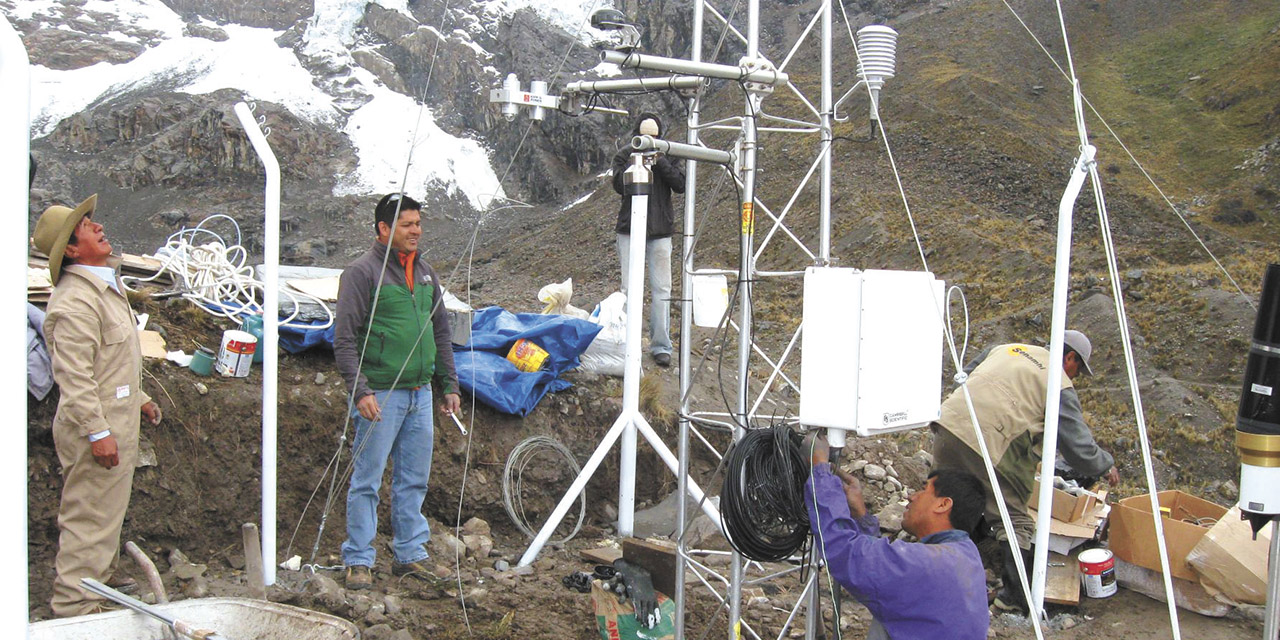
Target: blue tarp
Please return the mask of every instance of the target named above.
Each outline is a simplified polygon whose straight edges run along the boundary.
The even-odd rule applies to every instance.
[[[319,320],[309,322],[295,319],[288,324],[299,326],[280,326],[278,334],[279,347],[290,353],[299,353],[315,346],[325,346],[332,349],[334,338],[335,328],[332,324],[326,328],[320,328],[327,322]],[[225,312],[240,313],[247,311],[256,313],[257,307],[249,308],[229,301],[216,304],[204,303],[205,307]],[[287,319],[282,316],[281,321]]]
[[[559,378],[560,374],[579,366],[579,357],[602,329],[600,325],[563,315],[513,314],[499,307],[490,307],[474,312],[470,342],[462,347],[454,345],[455,363],[461,385],[490,407],[505,413],[524,416],[531,412],[546,394],[569,388],[572,384]],[[280,347],[291,353],[297,353],[312,347],[322,345],[333,348],[334,326],[325,329],[280,328],[279,337]],[[529,373],[519,371],[506,357],[513,344],[519,339],[529,339],[549,353],[540,371]]]
[[[328,328],[321,329],[317,328],[306,328],[286,326],[280,326],[278,335],[279,347],[290,353],[299,353],[312,347],[324,345],[332,350],[335,333],[335,326],[331,324]],[[325,322],[319,321],[310,323],[316,327],[322,326]],[[302,324],[295,320],[292,324]]]
[[[601,329],[599,325],[562,315],[513,314],[499,307],[490,307],[474,312],[470,342],[465,347],[455,347],[455,362],[461,385],[484,403],[502,412],[523,416],[531,412],[546,393],[569,388],[571,384],[558,378],[559,374],[579,366],[578,358]],[[532,373],[520,372],[505,356],[518,339],[528,339],[544,349],[549,354],[541,370]]]

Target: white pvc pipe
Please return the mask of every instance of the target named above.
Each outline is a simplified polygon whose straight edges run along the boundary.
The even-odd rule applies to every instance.
[[[632,153],[630,157],[632,164],[625,172],[630,178],[628,190],[633,186],[639,191],[631,197],[630,231],[628,246],[628,281],[626,289],[626,315],[627,319],[623,392],[623,415],[638,415],[639,407],[642,349],[643,306],[645,286],[644,278],[647,234],[647,213],[651,172],[644,166],[642,154]],[[619,476],[618,531],[620,536],[629,537],[633,533],[637,434],[634,422],[629,419],[621,435]]]
[[[1090,145],[1083,148],[1060,202],[1057,232],[1057,246],[1050,340],[1050,351],[1045,414],[1038,505],[1052,505],[1053,477],[1055,464],[1062,374],[1063,338],[1066,327],[1066,314],[1070,267],[1071,231],[1074,206],[1093,162],[1096,149]],[[1041,508],[1037,512],[1032,579],[1032,615],[1042,615],[1046,576],[1051,509]]]
[[[235,105],[235,111],[265,169],[266,179],[265,189],[263,343],[257,347],[263,349],[262,444],[262,551],[264,584],[269,586],[275,583],[276,553],[277,432],[279,290],[278,284],[280,209],[280,170],[278,162],[247,104],[241,101]]]
[[[29,176],[30,96],[30,67],[27,53],[17,33],[7,19],[0,19],[0,85],[6,92],[5,99],[0,101],[0,186],[0,202],[5,210],[8,230],[3,235],[9,249],[2,252],[11,262],[10,273],[25,273],[27,269],[29,190],[21,181]],[[9,439],[0,459],[4,486],[19,490],[0,491],[0,512],[10,514],[10,524],[0,528],[0,548],[7,549],[14,567],[0,583],[0,589],[7,597],[0,599],[0,638],[27,638],[29,564],[28,560],[27,443],[25,432]],[[0,329],[0,362],[25,363],[26,337],[24,320],[26,316],[25,277],[0,278],[0,299],[10,306],[10,311],[1,314],[8,329]],[[4,403],[25,428],[27,422],[26,373],[12,377],[0,393]]]

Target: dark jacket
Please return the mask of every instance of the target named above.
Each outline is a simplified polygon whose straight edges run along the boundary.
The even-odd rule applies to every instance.
[[[387,246],[376,242],[374,246],[345,269],[340,278],[334,344],[335,357],[340,372],[357,400],[377,390],[413,388],[430,384],[433,378],[439,383],[443,393],[458,393],[458,384],[451,343],[451,331],[437,275],[418,253],[414,269],[415,286],[412,293],[406,283],[404,269],[394,254],[383,265]],[[376,310],[371,309],[381,271],[382,285]]]
[[[661,154],[652,167],[652,178],[647,219],[647,237],[651,239],[672,236],[674,228],[675,216],[670,193],[685,193],[685,178],[684,159],[671,159]],[[660,138],[665,132],[661,119],[653,113],[643,113],[636,121],[626,143],[612,159],[612,182],[615,192],[623,194],[615,230],[618,234],[630,235],[631,198],[625,196],[623,174],[628,167],[631,153],[630,138],[639,135],[639,123],[648,118],[657,120]]]

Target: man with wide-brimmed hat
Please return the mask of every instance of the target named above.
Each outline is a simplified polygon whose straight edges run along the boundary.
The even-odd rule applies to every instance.
[[[119,263],[101,225],[91,219],[98,199],[95,194],[74,208],[51,206],[39,217],[32,240],[37,249],[49,255],[50,276],[55,285],[44,326],[55,379],[62,391],[53,423],[53,435],[64,479],[58,522],[60,532],[52,606],[54,615],[61,617],[80,615],[100,610],[103,600],[81,588],[80,579],[87,577],[121,587],[136,586],[131,579],[115,578],[122,525],[129,500],[138,453],[140,416],[145,415],[152,424],[159,424],[162,411],[141,388],[141,357],[136,320],[117,272]]]

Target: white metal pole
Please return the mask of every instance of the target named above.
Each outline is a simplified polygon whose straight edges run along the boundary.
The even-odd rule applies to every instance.
[[[651,178],[642,153],[631,153],[631,165],[624,174],[625,196],[631,198],[631,208],[626,295],[627,325],[624,377],[623,415],[639,416],[639,390],[641,374],[643,313],[645,285],[644,279],[647,236],[647,213]],[[630,419],[621,434],[619,479],[618,530],[620,536],[629,537],[633,531],[637,434],[634,420]]]
[[[26,273],[29,231],[28,227],[29,189],[21,183],[29,174],[30,110],[30,71],[28,55],[20,38],[7,19],[0,19],[0,85],[6,92],[5,100],[0,100],[0,198],[7,216],[9,231],[3,234],[8,247],[4,254],[10,256],[12,273]],[[3,492],[0,511],[13,516],[11,525],[0,527],[0,548],[8,549],[16,566],[3,581],[3,592],[9,596],[0,600],[0,636],[12,638],[27,638],[29,564],[28,559],[27,442],[24,431],[27,420],[27,378],[24,374],[14,377],[3,389],[4,404],[19,417],[24,432],[11,439],[3,454],[4,486],[18,489]],[[0,362],[25,363],[25,330],[26,306],[25,277],[0,278],[0,300],[8,301],[11,311],[3,314],[7,328],[0,333]]]
[[[601,52],[601,61],[616,64],[625,69],[644,69],[670,73],[689,74],[729,80],[784,85],[789,81],[789,75],[778,70],[766,69],[746,71],[741,67],[710,63],[696,63],[681,59],[663,57],[637,53],[606,50]],[[755,58],[755,53],[749,53],[748,58]]]
[[[818,263],[823,266],[831,266],[831,213],[833,122],[833,55],[832,50],[833,20],[831,0],[821,0],[821,50],[820,141],[821,164],[819,188],[820,200],[820,241]],[[810,591],[806,620],[805,639],[812,640],[818,636],[822,622],[821,591],[817,586],[817,569],[823,564],[819,550],[815,544],[811,549],[811,562],[815,570],[814,588]],[[831,455],[833,465],[838,464],[840,453],[845,445],[846,431],[837,429],[828,429],[828,437],[832,446]],[[838,636],[841,612],[841,589],[832,589],[833,630]],[[857,394],[856,387],[849,392]]]
[[[737,405],[739,425],[734,434],[735,442],[741,439],[749,422],[750,389],[748,376],[752,339],[752,311],[751,284],[754,278],[753,249],[755,216],[754,207],[757,131],[756,117],[762,100],[758,93],[748,93],[746,98],[742,148],[742,188],[740,238],[740,259],[738,283],[740,311],[738,357],[738,400]],[[741,635],[741,598],[744,575],[742,555],[734,549],[730,564],[730,581],[728,597],[730,640],[738,640]],[[759,0],[748,0],[747,58],[752,61],[759,57]]]
[[[820,136],[821,169],[820,182],[820,236],[819,261],[822,266],[828,266],[831,261],[831,198],[833,127],[833,101],[832,44],[833,21],[831,0],[823,0],[821,7],[821,59]]]
[[[684,537],[687,526],[687,489],[689,478],[689,430],[691,426],[688,416],[691,409],[690,391],[692,379],[691,365],[693,237],[696,231],[695,221],[697,184],[697,162],[687,162],[680,269],[681,278],[680,315],[679,374],[681,397],[681,408],[678,426],[677,456],[678,460],[677,478],[678,506],[676,534],[677,544],[674,593],[675,609],[674,627],[676,640],[684,640],[686,547]],[[693,31],[691,35],[691,61],[702,62],[702,25],[704,18],[703,0],[695,0],[693,4]],[[687,123],[686,144],[699,145],[698,127],[701,107],[699,94],[690,99]]]
[[[1280,632],[1280,519],[1273,518],[1269,556],[1269,563],[1267,589],[1267,596],[1265,606],[1264,631],[1264,639],[1275,640]]]
[[[277,429],[279,292],[278,285],[280,210],[280,165],[246,103],[240,102],[235,105],[235,111],[265,169],[266,178],[264,216],[264,268],[263,343],[257,347],[263,349],[262,446],[262,548],[264,585],[270,586],[275,583],[276,556]]]
[[[1050,340],[1050,364],[1048,374],[1038,505],[1052,504],[1053,476],[1055,463],[1062,374],[1063,337],[1066,326],[1067,295],[1069,283],[1072,222],[1074,205],[1087,176],[1096,151],[1091,145],[1082,149],[1066,189],[1060,201],[1057,231],[1057,246]],[[1039,616],[1042,612],[1045,586],[1051,509],[1041,508],[1037,513],[1031,588],[1033,601],[1030,614]]]

